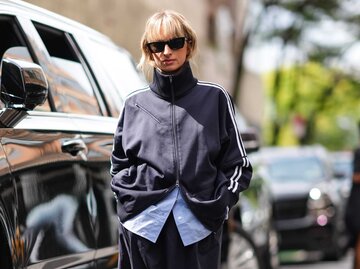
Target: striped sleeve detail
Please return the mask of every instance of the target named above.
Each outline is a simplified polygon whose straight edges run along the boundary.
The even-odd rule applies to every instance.
[[[230,180],[230,184],[228,188],[229,191],[235,192],[238,187],[238,181],[242,174],[242,167],[240,166],[236,166],[234,173],[231,177]]]
[[[220,89],[224,94],[227,100],[227,103],[229,112],[236,134],[237,144],[241,154],[243,157],[246,156],[246,152],[242,142],[242,140],[238,129],[237,126],[234,113],[233,114],[234,109],[228,92],[223,88],[219,85],[207,82],[199,81],[198,82],[199,85],[208,86],[214,87]],[[248,166],[248,162],[247,160],[246,166]]]
[[[247,167],[249,166],[249,162],[247,157],[243,157],[244,165],[240,165],[236,166],[235,170],[233,174],[230,178],[230,184],[228,188],[228,190],[233,192],[234,193],[235,193],[239,186],[239,179],[241,178],[242,174],[242,169],[244,166]]]
[[[239,179],[241,178],[242,174],[242,167],[249,167],[250,163],[246,155],[246,153],[236,122],[234,112],[235,111],[230,97],[228,92],[222,87],[220,85],[208,82],[200,81],[198,81],[198,85],[212,87],[214,87],[222,91],[226,98],[228,108],[232,123],[234,125],[234,129],[236,134],[237,144],[239,150],[242,157],[243,161],[242,165],[236,166],[235,170],[233,174],[230,178],[230,184],[228,188],[228,189],[234,193],[236,192],[236,191],[239,187]]]

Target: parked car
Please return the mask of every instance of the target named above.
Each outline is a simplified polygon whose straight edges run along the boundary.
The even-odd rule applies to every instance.
[[[117,267],[118,251],[118,221],[115,201],[110,186],[110,158],[113,140],[113,134],[124,99],[131,91],[143,87],[146,82],[136,69],[133,60],[128,52],[114,44],[109,38],[96,31],[76,22],[22,1],[0,0],[0,59],[1,63],[0,122],[0,269],[37,268],[92,268],[105,269]],[[250,234],[240,228],[231,237],[230,249],[233,265],[240,261],[249,262],[249,253],[258,253]],[[248,131],[244,137],[244,142],[249,149],[256,146],[253,140],[254,134]],[[256,254],[251,258],[253,266],[260,263],[260,258]]]
[[[306,146],[304,147],[277,147],[261,148],[253,159],[253,163],[258,166],[261,177],[270,182],[273,199],[273,214],[274,226],[279,234],[279,246],[280,250],[302,249],[308,251],[320,251],[325,259],[338,259],[343,255],[347,245],[347,236],[344,223],[344,214],[345,202],[342,198],[338,183],[334,176],[330,159],[329,152],[321,146]]]
[[[239,264],[239,268],[250,268],[275,269],[279,267],[278,244],[278,235],[274,227],[272,218],[273,208],[270,184],[256,173],[258,168],[255,163],[253,166],[254,173],[249,188],[240,194],[239,202],[232,210],[230,224],[236,226],[230,228],[239,230],[239,233],[246,234],[243,238],[248,238],[249,244],[252,244],[255,248],[252,255],[254,257],[258,256],[258,267],[252,264],[240,266],[240,262],[236,262],[232,261],[232,264]],[[239,129],[251,163],[252,163],[252,153],[256,153],[261,147],[259,135],[257,131],[247,123],[245,119],[240,112],[236,110],[236,121]],[[232,244],[234,249],[241,244]],[[236,256],[241,257],[241,254]],[[233,253],[237,251],[232,250]]]
[[[244,236],[254,248],[252,256],[257,256],[258,263],[258,267],[248,265],[248,267],[244,266],[234,267],[237,268],[248,268],[271,269],[275,269],[279,267],[278,245],[278,234],[274,227],[272,216],[273,209],[272,198],[269,187],[269,184],[260,177],[259,178],[255,173],[248,189],[241,193],[239,201],[234,207],[231,212],[229,221],[230,223],[230,229],[232,228],[235,233],[235,241],[236,239],[236,233],[247,234]],[[231,246],[236,249],[237,245]],[[248,250],[246,254],[250,254]]]

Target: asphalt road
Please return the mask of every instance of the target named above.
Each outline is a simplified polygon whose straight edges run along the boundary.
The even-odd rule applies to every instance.
[[[303,255],[303,261],[295,262],[288,262],[284,264],[284,262],[280,267],[280,269],[352,269],[352,261],[353,257],[352,255],[352,251],[349,251],[345,257],[338,261],[333,262],[327,261],[317,261],[316,258],[307,258]],[[300,253],[298,256],[302,256]],[[298,257],[300,261],[300,259],[302,257]]]

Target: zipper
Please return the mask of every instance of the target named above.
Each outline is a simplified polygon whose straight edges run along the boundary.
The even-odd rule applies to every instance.
[[[154,120],[158,123],[161,124],[160,120],[154,116],[151,112],[142,106],[137,103],[135,103],[135,106],[141,110],[148,115]]]
[[[175,94],[173,84],[173,80],[172,76],[169,77],[171,89],[171,115],[172,129],[174,145],[175,150],[174,151],[174,159],[175,173],[176,183],[176,187],[179,187],[179,180],[180,176],[179,161],[178,142],[177,134],[177,130],[175,110]]]

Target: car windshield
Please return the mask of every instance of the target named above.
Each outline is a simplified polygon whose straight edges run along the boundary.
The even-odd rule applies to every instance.
[[[317,158],[313,157],[292,157],[288,158],[274,159],[269,165],[269,173],[272,180],[281,181],[283,182],[306,181],[310,182],[317,181],[323,177],[324,177],[323,167]]]
[[[341,177],[342,178],[350,178],[352,177],[353,169],[353,164],[351,156],[349,157],[343,157],[337,156],[335,157],[334,157],[332,162],[335,173]]]

